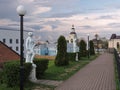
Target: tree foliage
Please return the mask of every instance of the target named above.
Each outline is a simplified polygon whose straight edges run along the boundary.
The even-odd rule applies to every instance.
[[[60,36],[58,39],[57,51],[57,55],[55,59],[55,65],[58,66],[62,66],[70,64],[69,63],[67,56],[67,45],[66,40],[64,36]]]
[[[89,49],[90,55],[95,55],[94,44],[92,40],[90,40],[89,44],[90,42],[90,48]]]
[[[81,40],[79,44],[79,52],[81,57],[85,57],[87,54],[86,46],[86,42],[83,40]]]

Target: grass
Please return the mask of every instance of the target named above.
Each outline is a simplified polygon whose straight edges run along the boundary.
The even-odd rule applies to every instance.
[[[45,73],[43,77],[42,76],[43,79],[54,80],[66,80],[67,79],[79,70],[87,64],[92,60],[93,60],[98,56],[91,56],[89,59],[86,57],[80,59],[83,59],[77,62],[75,61],[70,61],[68,66],[64,66],[60,67],[54,65],[54,60],[49,61],[49,65],[48,68]]]
[[[45,73],[43,77],[42,77],[43,79],[56,80],[65,80],[72,76],[74,74],[83,67],[90,62],[95,59],[98,55],[94,55],[96,56],[90,56],[89,60],[87,57],[83,58],[80,58],[82,59],[77,62],[75,61],[70,61],[68,66],[58,67],[54,65],[54,60],[50,60],[49,63],[48,68]],[[39,87],[40,89],[41,90],[54,90],[54,87],[52,86],[43,85],[39,84],[40,85],[36,84],[33,84],[35,83],[28,82],[25,86],[24,90],[33,90],[33,88]],[[19,90],[19,86],[13,87],[15,88],[10,88],[8,87],[4,84],[0,84],[0,90]]]

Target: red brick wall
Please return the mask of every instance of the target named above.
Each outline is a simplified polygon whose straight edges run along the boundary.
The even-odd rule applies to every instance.
[[[0,66],[3,62],[15,60],[19,60],[20,58],[20,57],[17,53],[12,50],[7,46],[1,42],[0,43]]]

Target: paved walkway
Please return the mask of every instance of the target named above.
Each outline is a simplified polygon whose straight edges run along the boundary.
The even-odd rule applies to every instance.
[[[37,84],[49,85],[56,86],[60,85],[63,81],[59,81],[49,80],[34,80],[36,81],[31,81]]]
[[[55,90],[116,90],[115,86],[114,73],[114,67],[113,56],[112,54],[104,53],[95,60],[91,62],[91,63],[87,65],[83,68],[70,78],[58,86]]]

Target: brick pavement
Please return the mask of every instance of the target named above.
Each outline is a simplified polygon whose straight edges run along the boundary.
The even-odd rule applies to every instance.
[[[60,85],[63,81],[59,81],[51,80],[34,80],[36,81],[31,81],[37,84],[49,85],[56,86]]]
[[[116,90],[115,86],[114,73],[114,68],[113,55],[111,54],[105,53],[101,55],[97,58],[97,59],[93,61],[89,64],[87,65],[83,68],[70,78],[58,86],[55,90]]]

